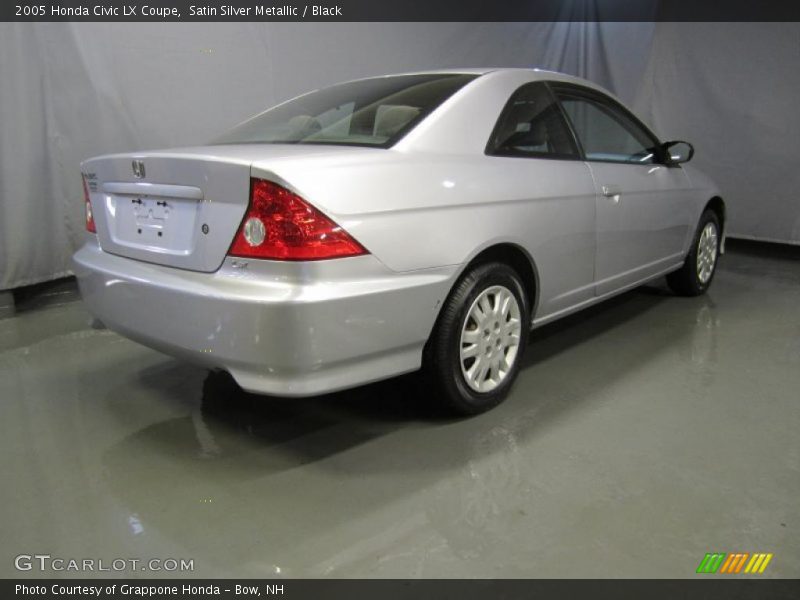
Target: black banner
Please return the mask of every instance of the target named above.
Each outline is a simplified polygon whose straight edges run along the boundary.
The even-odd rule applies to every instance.
[[[158,0],[148,3],[123,3],[116,0],[62,0],[48,1],[27,0],[0,5],[0,21],[267,21],[395,22],[400,21],[480,21],[484,22],[539,21],[609,21],[632,22],[671,21],[800,21],[800,2],[769,0],[497,0],[396,0],[392,2],[377,0],[315,0],[315,4],[291,0],[277,0],[273,3],[265,3],[261,0]]]
[[[712,576],[702,579],[680,580],[271,580],[58,580],[4,580],[0,586],[0,597],[5,598],[46,598],[56,600],[84,598],[115,599],[168,598],[185,599],[204,598],[211,599],[284,598],[298,600],[379,598],[383,600],[407,599],[422,600],[435,600],[572,598],[656,600],[660,599],[751,600],[796,600],[800,595],[800,580],[769,580],[724,578]]]

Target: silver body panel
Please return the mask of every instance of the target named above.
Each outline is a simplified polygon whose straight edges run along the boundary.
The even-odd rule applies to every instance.
[[[297,264],[252,260],[246,269],[236,259],[226,259],[219,271],[209,274],[165,267],[111,255],[91,241],[75,254],[74,263],[84,301],[95,316],[115,330],[136,341],[170,354],[213,368],[226,368],[246,390],[285,396],[314,395],[418,369],[423,345],[437,311],[437,302],[447,293],[455,268],[443,268],[399,274],[391,272],[372,256],[308,263],[300,270]],[[408,315],[408,319],[391,316]]]
[[[74,261],[83,297],[93,314],[118,332],[162,351],[230,372],[246,390],[283,395],[312,395],[356,385],[417,369],[440,307],[463,270],[478,253],[498,244],[511,244],[528,256],[536,276],[532,326],[543,324],[680,267],[705,204],[719,192],[707,178],[687,165],[679,167],[487,156],[483,150],[508,97],[522,84],[532,81],[566,81],[601,89],[583,80],[545,71],[508,69],[489,70],[454,94],[390,149],[303,145],[247,145],[213,146],[100,157],[81,164],[93,185],[90,195],[99,235],[76,254]],[[234,259],[225,256],[247,207],[250,177],[268,178],[298,193],[340,225],[369,251],[369,256],[305,263]],[[146,165],[145,178],[137,178],[130,168],[133,159]]]

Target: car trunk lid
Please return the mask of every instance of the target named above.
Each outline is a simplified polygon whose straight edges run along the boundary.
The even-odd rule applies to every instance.
[[[252,162],[325,152],[329,149],[319,147],[280,145],[223,145],[173,150],[112,155],[87,160],[81,166],[89,191],[100,244],[104,251],[129,258],[185,269],[208,272],[216,271],[223,262],[248,206],[250,190],[250,171]]]

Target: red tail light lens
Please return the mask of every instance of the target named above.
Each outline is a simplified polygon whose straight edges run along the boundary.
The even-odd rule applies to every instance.
[[[291,191],[271,181],[252,178],[251,183],[251,194],[249,207],[229,251],[230,256],[279,260],[317,260],[348,257],[367,254],[365,249],[337,224]]]
[[[87,231],[93,233],[97,233],[92,211],[90,200],[89,192],[85,177],[82,177],[85,205],[85,223]]]

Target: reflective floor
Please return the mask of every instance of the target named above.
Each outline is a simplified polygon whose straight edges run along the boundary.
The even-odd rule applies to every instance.
[[[312,400],[268,399],[242,393],[228,379],[179,362],[107,332],[88,329],[86,312],[67,289],[49,301],[28,300],[17,306],[17,316],[0,321],[0,577],[43,575],[14,569],[15,555],[44,554],[67,559],[192,559],[192,577],[691,577],[706,552],[774,552],[765,576],[800,577],[800,263],[796,255],[765,255],[750,248],[727,254],[709,296],[694,299],[674,298],[661,286],[643,288],[535,332],[520,377],[508,401],[488,414],[468,420],[446,420],[429,410],[427,392],[413,376]],[[148,577],[181,573],[125,572],[117,575]],[[92,573],[44,573],[82,577]]]

